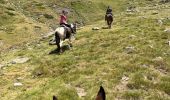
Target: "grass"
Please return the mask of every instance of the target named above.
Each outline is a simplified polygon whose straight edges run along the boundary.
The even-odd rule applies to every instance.
[[[67,50],[60,55],[55,54],[49,55],[48,53],[56,48],[56,46],[48,46],[48,39],[38,40],[28,45],[24,45],[20,48],[0,55],[1,59],[0,58],[1,63],[5,63],[19,56],[25,56],[31,58],[29,62],[22,64],[17,64],[7,67],[1,71],[0,82],[0,99],[5,100],[51,100],[53,95],[57,95],[60,100],[90,100],[95,99],[100,85],[104,87],[106,92],[107,100],[119,99],[132,100],[169,100],[170,98],[169,81],[170,83],[169,74],[170,62],[169,54],[170,48],[165,42],[169,40],[170,38],[169,34],[165,33],[164,30],[170,24],[168,19],[166,19],[169,6],[167,5],[166,9],[160,10],[157,15],[152,15],[151,11],[155,10],[154,7],[147,7],[142,4],[143,7],[139,7],[140,12],[129,15],[126,11],[121,11],[127,7],[118,8],[123,14],[115,13],[115,21],[111,30],[103,29],[96,31],[92,31],[91,28],[97,26],[101,27],[104,26],[104,21],[97,21],[90,25],[84,26],[83,29],[79,30],[76,36],[76,40],[74,41],[72,50]],[[8,37],[17,33],[15,41],[21,36],[26,37],[21,33],[26,31],[26,32],[33,35],[33,31],[30,31],[35,24],[34,19],[31,25],[24,23],[30,21],[27,14],[25,11],[25,16],[18,14],[27,20],[23,23],[18,23],[14,25],[7,25],[10,26],[8,30],[10,34],[9,34],[0,38]],[[95,8],[104,8],[106,4],[99,0],[95,0],[90,2],[84,1],[74,1],[73,4],[72,9],[76,9],[81,8],[76,12],[81,12],[79,16],[84,20],[83,16],[87,16],[86,10],[92,9],[90,5],[83,5],[82,9],[81,5],[85,3],[89,3],[93,4]],[[86,93],[86,97],[79,97],[76,88],[82,88]],[[89,18],[85,17],[87,24],[89,19],[97,20],[101,18],[93,19],[95,10],[92,10]],[[24,84],[22,87],[14,87],[13,83],[18,81]],[[160,18],[165,18],[163,25],[161,26],[156,22]],[[130,46],[134,47],[134,49],[131,53],[127,53],[126,48]],[[126,76],[130,79],[125,82],[122,82],[122,77]],[[162,57],[163,61],[153,60],[158,57]],[[34,2],[37,6],[44,6],[38,2]],[[40,22],[40,27],[45,28],[44,24]],[[127,3],[119,0],[118,4]],[[28,2],[21,1],[26,6]],[[70,1],[64,1],[64,3],[70,4]],[[98,14],[102,14],[103,10],[100,10]],[[114,89],[118,87],[123,89],[118,90]],[[157,7],[161,7],[165,5],[157,5]],[[22,80],[16,80],[21,76]],[[113,1],[108,0],[108,4]],[[48,13],[48,15],[54,15],[52,13]],[[49,11],[48,6],[45,10]],[[56,1],[50,0],[51,3]],[[62,2],[59,6],[63,6]],[[35,14],[31,11],[31,15]],[[41,10],[40,8],[35,10]],[[8,39],[10,41],[12,37]],[[12,42],[8,44],[14,44]]]

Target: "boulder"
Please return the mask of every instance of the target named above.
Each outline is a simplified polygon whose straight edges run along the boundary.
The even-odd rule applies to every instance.
[[[19,57],[15,58],[15,59],[11,61],[11,64],[20,64],[25,63],[31,59],[27,57]]]
[[[158,62],[163,62],[163,58],[161,57],[157,57],[155,58],[151,61]]]
[[[129,47],[125,47],[125,52],[128,54],[133,53],[135,51],[135,47],[131,46],[127,46]]]
[[[93,27],[92,30],[99,30],[101,28],[97,27]]]
[[[79,97],[83,97],[87,95],[85,94],[87,94],[83,88],[77,87],[76,86],[76,90]]]
[[[165,29],[164,32],[169,33],[170,33],[170,27],[169,29]]]
[[[23,85],[23,84],[19,82],[17,82],[13,84],[15,85],[13,86],[18,87]]]
[[[132,39],[138,37],[135,35],[130,35],[129,38]]]
[[[0,64],[0,69],[1,69],[6,66],[2,64]]]

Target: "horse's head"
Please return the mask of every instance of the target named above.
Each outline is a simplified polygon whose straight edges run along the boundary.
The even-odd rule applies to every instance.
[[[96,100],[105,100],[106,99],[105,92],[104,88],[101,86],[100,85],[100,89],[97,95]]]
[[[56,96],[53,96],[53,100],[58,100]]]
[[[74,24],[71,24],[71,28],[73,29],[75,35],[76,33],[77,27],[76,23],[72,23]]]

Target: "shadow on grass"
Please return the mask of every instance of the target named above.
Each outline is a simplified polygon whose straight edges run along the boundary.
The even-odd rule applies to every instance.
[[[69,45],[65,45],[61,47],[62,51],[62,53],[63,53],[68,50],[70,50],[70,46]],[[49,55],[54,54],[61,54],[61,51],[60,53],[58,48],[55,49],[49,52]]]

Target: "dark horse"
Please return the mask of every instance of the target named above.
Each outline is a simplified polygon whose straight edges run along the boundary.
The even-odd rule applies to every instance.
[[[105,15],[105,21],[107,21],[108,28],[112,28],[111,27],[113,20],[113,15],[112,14],[109,14]]]
[[[62,51],[62,47],[61,49],[62,45],[62,42],[63,44],[64,40],[68,39],[69,40],[69,44],[71,48],[72,46],[72,39],[74,36],[75,33],[76,35],[76,24],[71,24],[71,26],[70,24],[71,28],[65,27],[67,26],[62,26],[58,27],[55,31],[55,38],[56,44],[58,48],[57,49],[61,54]],[[72,31],[71,29],[72,27]],[[73,31],[75,32],[72,32]]]
[[[96,100],[106,100],[106,97],[104,88],[101,86],[100,85],[100,89],[97,95]]]
[[[95,100],[106,100],[105,90],[104,89],[101,85],[100,87],[100,90],[99,90]],[[57,100],[59,99],[55,96],[53,96],[53,100]]]

